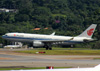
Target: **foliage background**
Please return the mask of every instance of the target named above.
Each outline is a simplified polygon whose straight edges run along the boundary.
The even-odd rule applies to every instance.
[[[18,9],[20,11],[16,13],[0,13],[0,36],[1,36],[5,34],[5,33],[12,32],[20,32],[29,33],[50,34],[54,31],[56,31],[56,34],[59,35],[63,35],[74,36],[78,35],[89,26],[94,23],[95,24],[99,25],[98,26],[96,29],[95,33],[93,37],[97,39],[98,39],[98,41],[90,43],[84,43],[87,44],[83,46],[83,44],[79,45],[75,45],[78,47],[98,48],[99,48],[100,40],[99,42],[100,36],[100,1],[98,0],[0,0],[0,8],[14,9]],[[37,31],[31,30],[35,28],[41,28],[41,30]],[[4,40],[0,37],[0,43],[2,43]],[[50,28],[47,30],[43,29],[47,27]],[[55,21],[59,21],[58,23]]]

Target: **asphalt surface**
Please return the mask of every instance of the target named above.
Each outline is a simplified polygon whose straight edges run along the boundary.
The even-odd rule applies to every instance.
[[[100,64],[100,59],[93,59],[96,58],[100,58],[99,54],[98,56],[94,55],[96,56],[90,55],[86,56],[84,55],[80,56],[76,55],[44,55],[34,54],[30,54],[16,53],[9,50],[10,51],[4,50],[0,50],[0,67],[7,67],[16,66],[14,67],[18,66],[31,67],[44,67],[48,66],[61,67],[92,67],[96,65]]]

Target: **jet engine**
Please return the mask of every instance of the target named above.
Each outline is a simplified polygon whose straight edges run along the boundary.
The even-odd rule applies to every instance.
[[[43,45],[45,44],[39,41],[33,41],[33,46],[37,47],[41,46],[45,46]]]

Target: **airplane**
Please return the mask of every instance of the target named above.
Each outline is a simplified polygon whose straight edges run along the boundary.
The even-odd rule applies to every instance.
[[[6,48],[11,48],[12,49],[21,47],[23,46],[17,45],[7,45],[3,47]]]
[[[19,42],[14,42],[13,45],[7,45],[3,47],[6,48],[11,48],[9,49],[21,48],[23,44]]]
[[[95,40],[91,38],[94,32],[97,25],[95,24],[91,24],[93,25],[89,25],[91,26],[87,28],[83,33],[78,36],[73,37],[71,36],[63,36],[55,35],[55,32],[51,33],[53,34],[48,35],[40,34],[36,34],[22,33],[7,33],[1,37],[7,40],[18,42],[27,42],[33,44],[33,47],[41,47],[41,46],[46,48],[46,50],[52,50],[52,45],[71,45],[79,43],[87,42],[92,41],[93,41]]]
[[[76,68],[71,68],[59,69],[43,69],[31,70],[3,70],[6,71],[100,71],[100,64],[94,67],[88,68],[78,68],[80,67]]]

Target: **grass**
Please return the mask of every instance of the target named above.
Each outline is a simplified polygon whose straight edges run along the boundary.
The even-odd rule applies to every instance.
[[[46,67],[34,67],[32,68],[0,68],[0,70],[28,70],[31,69],[29,70],[34,69],[46,69]],[[54,67],[54,69],[65,68],[73,68],[71,67]]]
[[[57,47],[53,47],[53,50],[90,50],[92,48],[65,48]],[[45,48],[34,48],[37,50],[45,50]]]
[[[40,48],[42,49],[36,49],[28,50],[20,51],[16,51],[14,52],[27,53],[32,54],[36,54],[49,55],[100,55],[100,50],[94,50],[86,49],[88,50],[84,49],[67,49],[63,48],[61,51],[61,48],[59,48],[55,49],[55,48],[52,50],[47,50]],[[46,52],[44,53],[35,53],[37,52]]]
[[[33,68],[0,68],[0,70],[24,70],[35,69],[46,69],[43,67],[35,67]]]

